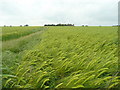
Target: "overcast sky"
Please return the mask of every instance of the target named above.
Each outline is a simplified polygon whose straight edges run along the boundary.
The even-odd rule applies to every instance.
[[[118,1],[120,0],[0,0],[0,26],[3,25],[23,25],[27,24],[32,25],[42,25],[50,23],[72,23],[76,25],[88,24],[89,25],[113,25],[118,23]]]

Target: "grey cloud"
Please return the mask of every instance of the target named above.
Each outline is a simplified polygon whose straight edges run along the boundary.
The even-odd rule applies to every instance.
[[[98,24],[104,25],[108,25],[117,24],[117,2],[118,0],[79,0],[18,0],[4,0],[0,1],[0,25],[4,25],[5,24],[9,25],[11,24],[16,25],[23,24],[27,23],[31,25],[42,25],[46,23],[73,23],[77,25],[85,24],[94,25],[100,25]]]

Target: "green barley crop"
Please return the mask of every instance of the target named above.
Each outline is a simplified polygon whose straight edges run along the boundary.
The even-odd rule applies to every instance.
[[[10,88],[116,88],[120,83],[119,84],[120,80],[118,75],[117,77],[118,69],[118,59],[117,52],[118,44],[117,27],[47,27],[48,30],[44,32],[42,36],[42,40],[38,46],[37,44],[33,50],[29,50],[23,58],[18,67],[13,73],[13,75],[7,77],[3,76],[3,87]]]
[[[24,36],[28,35],[35,32],[39,31],[43,28],[41,27],[36,26],[38,27],[33,26],[35,27],[31,26],[33,27],[2,27],[2,41],[5,41],[18,38]]]

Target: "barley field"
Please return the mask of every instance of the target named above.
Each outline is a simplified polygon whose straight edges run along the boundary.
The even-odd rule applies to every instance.
[[[4,27],[4,28],[2,28],[2,41],[7,41],[7,40],[15,39],[24,36],[31,34],[31,33],[34,33],[40,30],[40,29],[39,29],[40,27]],[[43,28],[41,27],[41,28]]]
[[[120,76],[116,75],[118,74],[118,35],[117,30],[118,32],[118,27],[107,27],[101,26],[103,27],[91,26],[86,27],[76,26],[46,26],[42,27],[3,27],[2,32],[2,74],[2,84],[3,88],[32,88],[30,89],[38,88],[116,88],[120,83]]]

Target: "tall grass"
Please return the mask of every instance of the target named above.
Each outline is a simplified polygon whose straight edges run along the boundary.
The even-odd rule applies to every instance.
[[[42,28],[41,31],[30,35],[25,36],[27,37],[22,37],[18,39],[9,40],[5,41],[2,42],[2,51],[1,49],[2,53],[2,63],[3,77],[7,78],[5,77],[9,76],[8,77],[12,75],[13,74],[15,69],[19,66],[20,63],[22,58],[24,55],[28,50],[32,50],[34,46],[38,44],[41,40],[41,35],[44,31]],[[3,81],[4,83],[5,78]]]

